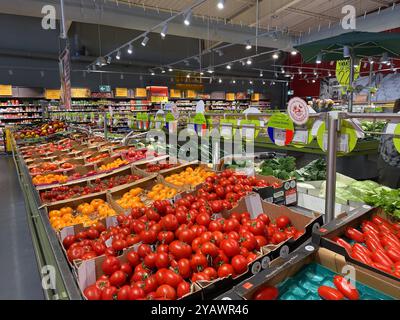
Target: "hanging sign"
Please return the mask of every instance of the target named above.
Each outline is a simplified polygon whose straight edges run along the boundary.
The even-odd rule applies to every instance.
[[[350,122],[346,120],[342,120],[341,124],[341,128],[338,139],[337,151],[341,154],[345,154],[349,153],[353,151],[357,143],[358,138],[357,137],[356,131],[353,126]],[[328,147],[328,134],[326,128],[325,121],[320,126],[318,130],[317,136],[317,140],[318,144],[323,151],[326,152]]]
[[[234,101],[235,99],[235,93],[226,93],[226,101]]]
[[[59,100],[60,98],[61,93],[59,89],[45,89],[45,99],[50,100]]]
[[[283,113],[276,113],[272,115],[268,122],[267,129],[268,134],[272,142],[279,146],[284,146],[289,144],[292,142],[294,135],[294,125],[292,121],[287,114]]]
[[[345,59],[347,60],[341,60],[337,61],[336,66],[336,77],[340,85],[345,88],[342,89],[342,93],[345,93],[350,84],[350,79],[351,67],[350,59]],[[360,74],[360,65],[354,67],[354,80],[357,80]]]
[[[10,85],[1,85],[0,83],[0,96],[12,96],[12,86]]]
[[[309,118],[309,109],[307,103],[302,99],[298,97],[293,97],[295,98],[290,99],[287,108],[288,114],[290,118],[294,123],[298,125],[302,125],[306,124]]]
[[[180,99],[181,97],[181,91],[178,89],[170,89],[170,98],[175,99]]]
[[[71,100],[72,94],[70,72],[71,72],[70,55],[69,49],[70,48],[66,47],[61,54],[59,58],[59,65],[61,84],[61,104],[65,107],[66,111],[71,109]]]
[[[128,97],[128,89],[126,88],[115,88],[115,97]]]
[[[145,88],[136,88],[135,91],[135,97],[147,97],[147,92]]]

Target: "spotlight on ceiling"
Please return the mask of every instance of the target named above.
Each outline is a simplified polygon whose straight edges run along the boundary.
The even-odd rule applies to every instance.
[[[214,69],[211,67],[209,67],[207,71],[209,74],[210,74],[214,73]]]
[[[144,48],[147,44],[149,40],[148,36],[146,35],[145,35],[141,43],[141,44]]]
[[[232,80],[232,83],[235,84],[236,84],[236,80]]]
[[[272,56],[273,59],[276,60],[279,58],[279,54],[275,52]]]
[[[169,72],[173,72],[173,68],[170,66],[169,65],[168,70]]]
[[[252,64],[252,60],[250,58],[248,59],[247,59],[246,63],[247,65],[251,65]]]
[[[161,32],[160,33],[162,39],[166,39],[165,38],[167,34],[168,29],[168,25],[166,24],[164,24],[164,25]]]
[[[302,69],[299,68],[298,70],[298,74],[301,75],[302,73]]]
[[[231,70],[231,65],[229,63],[227,66],[226,64],[226,69]]]
[[[321,64],[322,62],[322,55],[320,52],[317,56],[316,60],[316,64]]]
[[[161,73],[164,73],[162,74],[166,73],[165,69],[163,68],[161,68]]]
[[[112,57],[110,56],[108,56],[106,61],[108,65],[109,64],[110,64],[112,60]]]
[[[293,49],[291,52],[292,57],[293,56],[296,56],[298,52],[297,51]]]
[[[263,77],[263,71],[260,71],[260,77]]]
[[[253,81],[251,79],[249,82],[250,85],[253,85]]]
[[[218,82],[221,83],[222,83],[222,79],[220,77]]]
[[[119,60],[121,59],[121,53],[119,49],[116,55],[116,59]]]
[[[133,52],[133,48],[132,44],[129,44],[127,49],[127,53],[131,55]]]
[[[223,0],[218,0],[217,7],[219,10],[223,10],[225,6],[225,1]]]
[[[245,50],[250,50],[252,48],[252,44],[251,46],[250,41],[247,41],[246,44],[245,48],[247,49]]]
[[[188,26],[192,23],[191,22],[192,11],[190,10],[185,14],[184,19],[184,23],[187,27]]]

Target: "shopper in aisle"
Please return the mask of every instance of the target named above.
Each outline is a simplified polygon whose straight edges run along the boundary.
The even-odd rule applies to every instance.
[[[379,178],[379,183],[392,188],[400,188],[400,154],[395,147],[393,141],[393,136],[389,135],[382,135],[379,150],[378,168]],[[393,113],[400,113],[400,98],[395,103]]]

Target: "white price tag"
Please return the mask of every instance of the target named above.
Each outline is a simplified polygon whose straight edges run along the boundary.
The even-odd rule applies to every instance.
[[[309,144],[308,143],[308,134],[309,134],[308,130],[304,129],[298,129],[300,130],[295,130],[293,141],[295,143]]]
[[[65,240],[63,239],[70,235],[74,235],[75,234],[74,229],[74,227],[72,226],[68,226],[70,227],[66,227],[60,230],[60,234],[61,240]]]
[[[313,125],[311,132],[312,136],[317,136],[317,135],[319,128],[323,123],[323,121],[321,120],[316,120]]]
[[[390,134],[394,134],[395,132],[396,126],[397,128],[398,123],[390,123],[387,125],[386,132],[386,133]]]
[[[286,138],[286,131],[282,129],[276,129],[275,127],[274,132],[274,140],[276,145],[281,146],[285,146]]]
[[[78,270],[79,285],[82,291],[87,287],[90,285],[94,284],[96,281],[95,263],[95,259],[91,259],[87,260],[84,260],[79,267]]]
[[[115,216],[111,216],[113,217],[107,217],[106,220],[106,227],[109,228],[113,226],[117,226],[118,224],[117,217]]]
[[[247,140],[251,140],[254,139],[255,135],[255,128],[250,128],[247,127],[242,129],[242,136],[246,138]],[[254,125],[246,125],[248,126],[252,126],[254,127]]]
[[[232,138],[233,134],[233,128],[231,124],[225,124],[221,126],[221,133],[220,133],[222,137],[227,139]]]
[[[111,236],[110,238],[105,241],[105,246],[107,247],[111,247],[112,245],[113,237]]]
[[[340,134],[338,142],[337,151],[346,153],[349,152],[349,135],[347,134]],[[328,148],[328,136],[326,132],[323,137],[323,151],[325,151],[326,152]]]
[[[261,199],[260,195],[257,193],[251,193],[250,195],[245,198],[246,205],[250,214],[252,219],[256,218],[259,214],[263,213],[263,211]]]

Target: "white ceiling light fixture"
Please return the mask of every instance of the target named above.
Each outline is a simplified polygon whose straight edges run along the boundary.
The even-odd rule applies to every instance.
[[[214,69],[211,67],[209,67],[207,71],[207,73],[211,74],[214,73]]]
[[[144,48],[147,44],[149,40],[149,37],[146,35],[145,35],[141,43],[141,44]]]
[[[317,56],[316,60],[316,64],[321,64],[322,62],[322,53],[319,53]]]
[[[272,81],[271,84],[273,86],[276,84],[275,81]]]
[[[133,52],[133,48],[132,44],[129,44],[127,49],[127,53],[131,55]]]
[[[332,75],[330,71],[328,74],[328,77],[331,77]]]
[[[109,64],[110,64],[112,60],[112,57],[110,56],[108,56],[106,61],[108,65]]]
[[[250,59],[247,59],[246,63],[247,65],[251,65],[252,63],[252,59],[248,58]]]
[[[265,85],[267,83],[264,81],[262,81],[262,84]]]
[[[232,83],[235,84],[236,84],[236,80],[232,80]]]
[[[252,45],[251,45],[250,41],[246,41],[246,47],[245,45],[246,50],[248,50],[252,49]]]
[[[225,1],[223,0],[218,0],[217,7],[219,10],[223,10],[225,6]]]
[[[260,77],[263,77],[263,71],[260,71]]]
[[[191,24],[191,20],[192,12],[190,9],[189,12],[188,10],[184,17],[184,23],[187,27],[188,26]]]
[[[313,73],[315,75],[317,75],[317,72],[314,68]]]
[[[229,63],[227,66],[226,64],[226,69],[231,70],[231,65]]]
[[[170,66],[169,65],[168,70],[169,72],[173,72],[173,68]]]
[[[303,70],[299,68],[298,70],[298,74],[300,75],[304,72],[301,71]]]
[[[382,63],[387,64],[389,61],[388,53],[386,52],[384,52],[382,56],[381,61]]]
[[[116,59],[119,60],[121,59],[121,53],[119,49],[116,55]]]
[[[297,51],[293,49],[291,52],[292,57],[293,56],[296,56],[298,52]]]
[[[168,31],[168,26],[169,25],[165,24],[164,25],[161,32],[160,33],[162,39],[165,39],[166,36]]]
[[[343,49],[343,57],[346,58],[350,58],[351,55],[349,46],[344,46]]]
[[[120,79],[123,80],[124,78],[124,76],[121,72]]]
[[[204,74],[203,70],[202,72],[201,70],[200,75],[203,76]]]
[[[279,55],[276,51],[275,53],[273,53],[272,57],[275,61],[276,60],[279,58]]]
[[[186,78],[190,78],[190,74],[187,74]]]
[[[161,68],[161,72],[162,74],[166,73],[165,69],[163,68]]]
[[[312,83],[316,83],[316,80],[314,79],[313,78]]]
[[[286,72],[284,68],[282,68],[281,71],[282,74],[286,74],[284,73]]]
[[[183,61],[186,66],[189,66],[190,64],[191,63],[187,60],[185,60]]]
[[[249,82],[250,85],[253,85],[253,81],[251,79]]]
[[[218,82],[221,83],[222,83],[222,79],[220,77]]]

